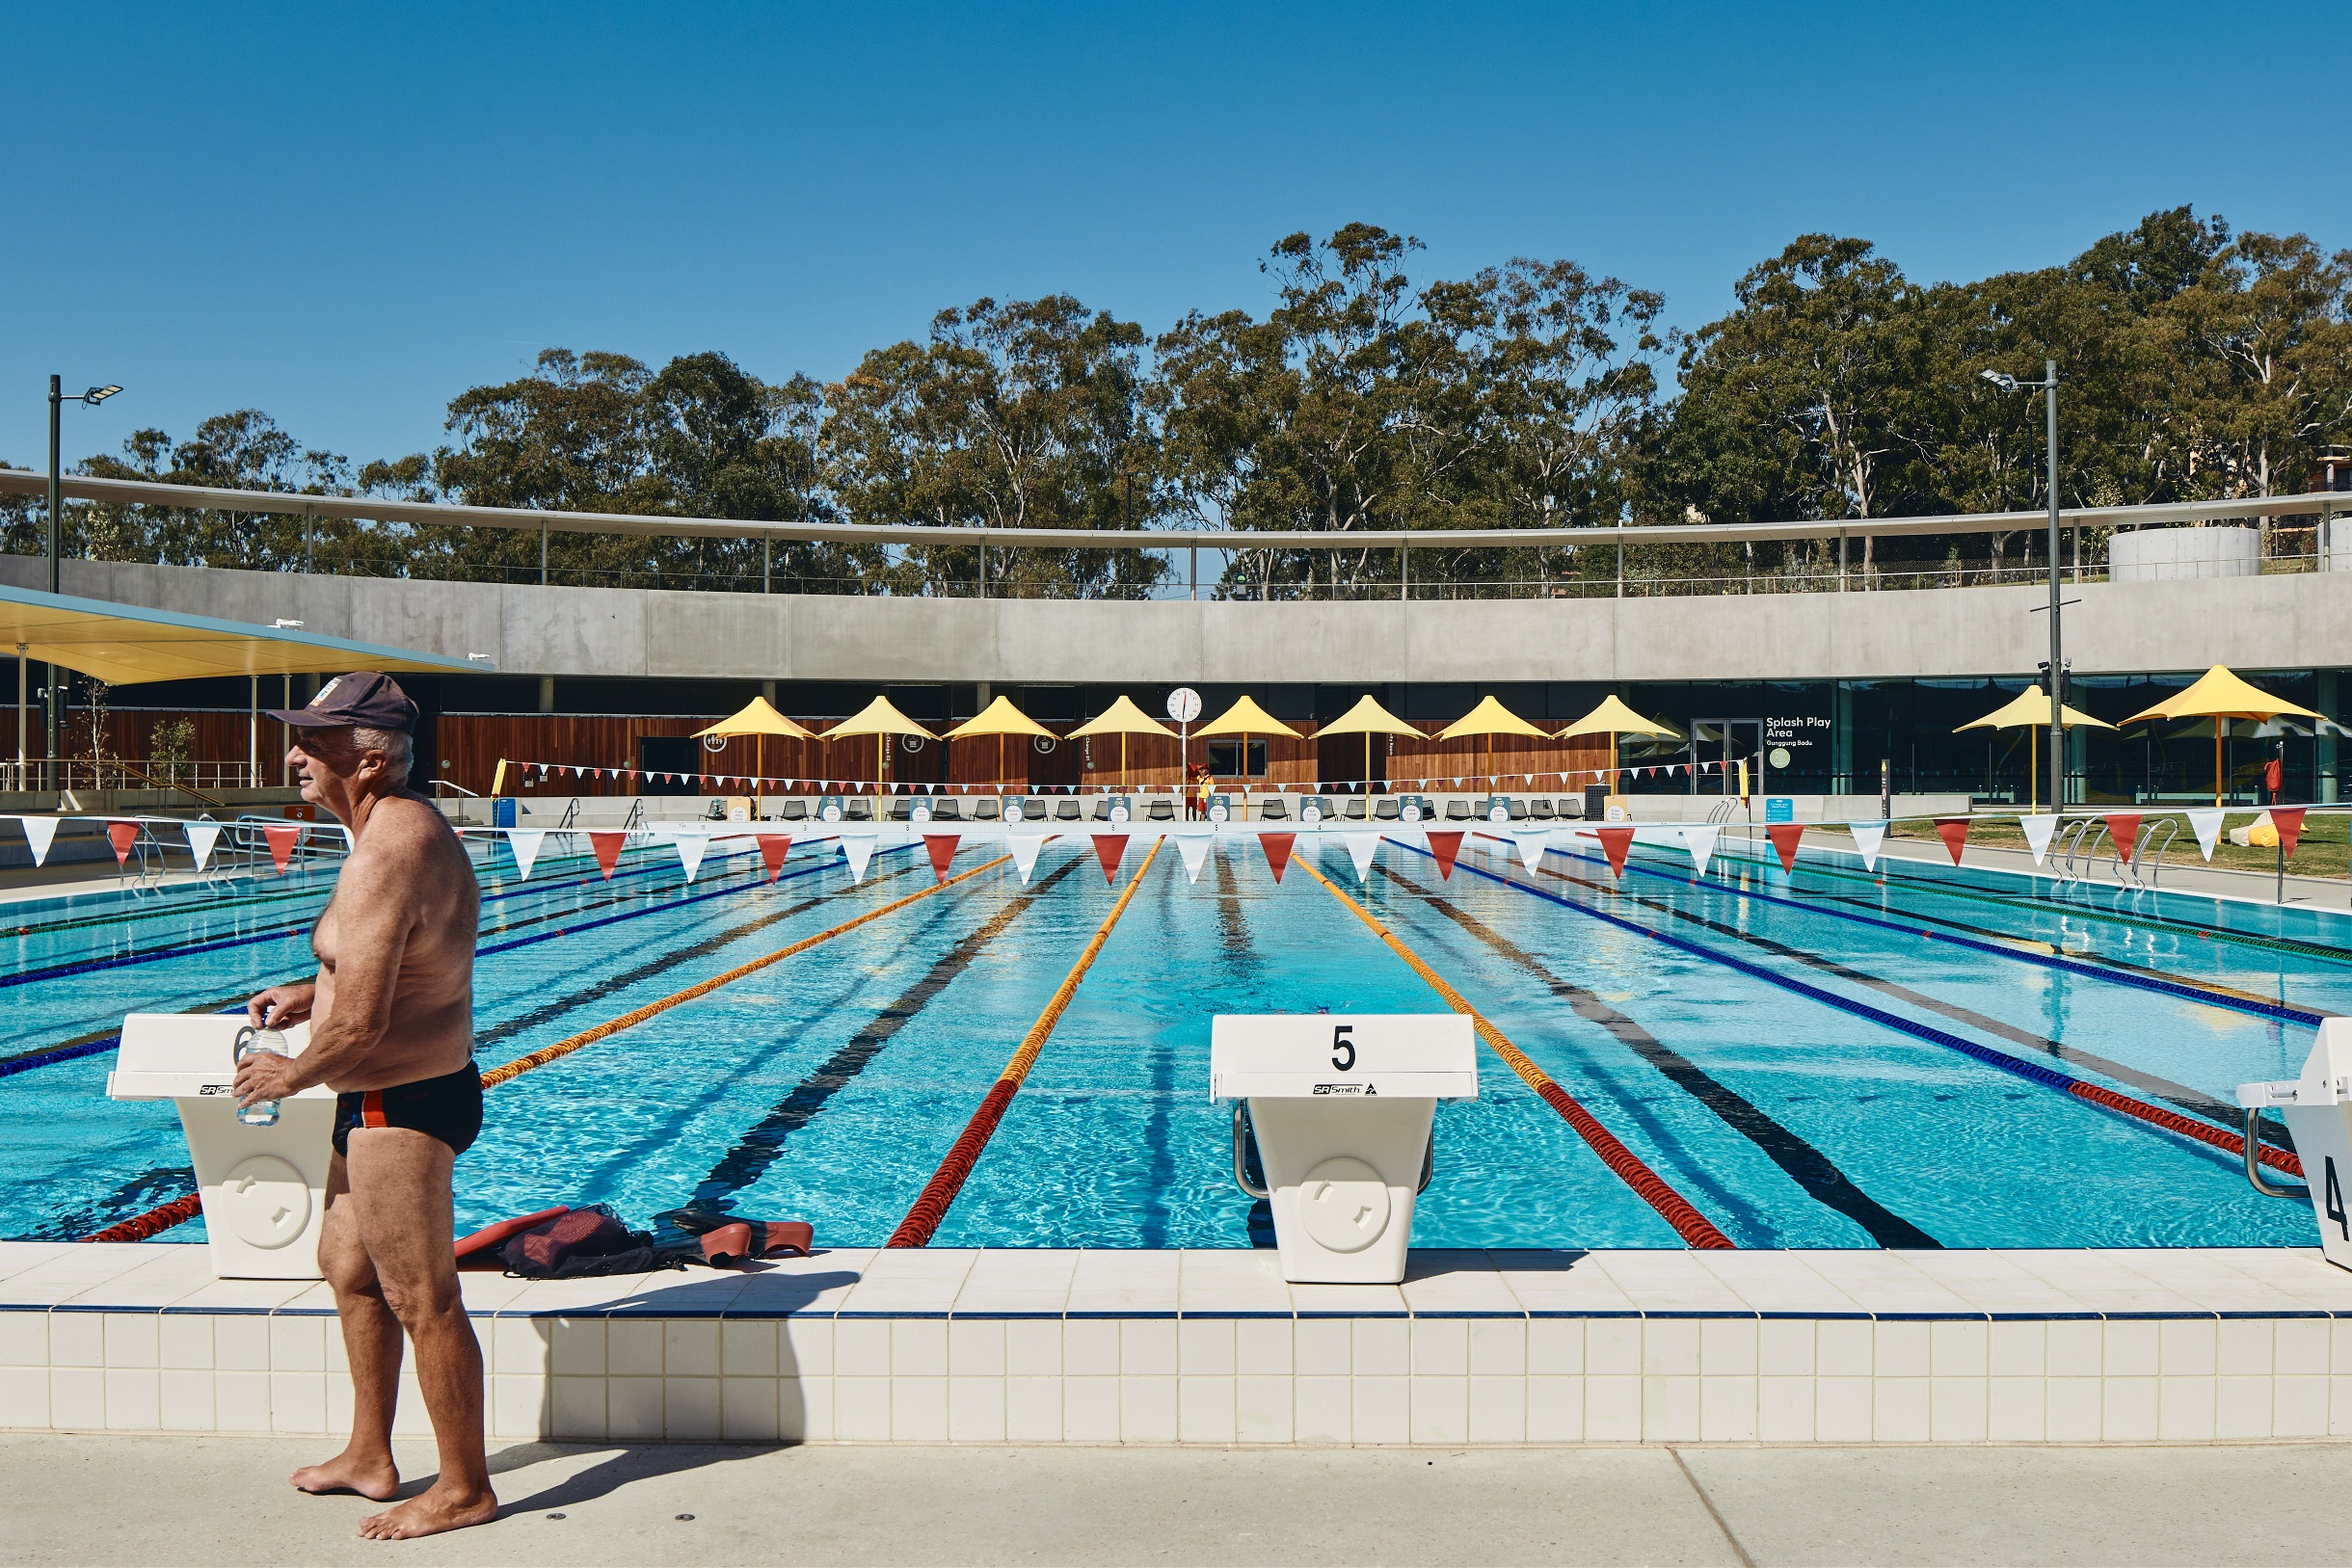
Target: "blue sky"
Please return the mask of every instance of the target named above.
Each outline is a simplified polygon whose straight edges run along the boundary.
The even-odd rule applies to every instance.
[[[1265,307],[1258,259],[1279,235],[1361,219],[1422,237],[1426,275],[1460,275],[1514,255],[1565,256],[1668,294],[1670,318],[1690,327],[1720,313],[1740,272],[1807,229],[1865,235],[1919,279],[1967,277],[2057,261],[2154,208],[2188,202],[2242,226],[2308,231],[2331,249],[2352,245],[2339,120],[2307,62],[2341,40],[2337,7],[2034,5],[1546,6],[56,6],[12,12],[4,127],[9,241],[0,251],[0,460],[43,462],[46,374],[130,389],[99,411],[68,410],[68,459],[153,424],[183,437],[205,413],[258,406],[305,441],[362,458],[430,448],[453,392],[521,372],[541,347],[609,348],[650,359],[716,347],[764,377],[842,374],[865,348],[920,332],[942,306],[1062,290],[1158,331],[1187,308]]]

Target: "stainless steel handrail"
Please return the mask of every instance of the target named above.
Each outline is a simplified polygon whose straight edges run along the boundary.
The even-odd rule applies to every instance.
[[[2244,1107],[2244,1144],[2243,1153],[2245,1175],[2256,1190],[2266,1196],[2308,1200],[2311,1194],[2309,1186],[2280,1187],[2269,1184],[2261,1174],[2258,1156],[2261,1146],[2259,1138],[2259,1107]]]

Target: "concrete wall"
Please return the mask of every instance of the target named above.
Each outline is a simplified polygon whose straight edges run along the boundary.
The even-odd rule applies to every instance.
[[[303,620],[310,631],[451,654],[490,653],[501,674],[882,681],[1404,681],[1822,679],[2029,673],[2046,654],[2045,590],[2033,587],[1612,599],[1298,603],[928,599],[637,591],[412,581],[66,562],[67,593],[268,625],[280,616]],[[2352,659],[2352,593],[2339,573],[2069,586],[2067,651],[2078,673],[2192,671],[2219,662],[2249,669],[2334,667]],[[40,562],[0,557],[0,581],[37,587]]]

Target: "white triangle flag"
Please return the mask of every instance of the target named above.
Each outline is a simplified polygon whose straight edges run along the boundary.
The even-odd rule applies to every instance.
[[[2020,814],[2019,824],[2025,837],[2035,864],[2041,865],[2060,819],[2056,813]]]
[[[1360,884],[1368,882],[1370,870],[1376,858],[1380,841],[1379,834],[1351,832],[1344,835],[1345,841]]]
[[[194,857],[196,866],[200,872],[208,864],[209,856],[216,844],[222,830],[216,822],[196,820],[186,823],[186,833],[189,845]]]
[[[1021,883],[1025,886],[1029,883],[1040,851],[1047,836],[1039,834],[1024,834],[1015,832],[1007,835],[1006,845],[1015,864]]]
[[[2189,809],[2185,813],[2196,836],[2205,860],[2208,863],[2219,837],[2225,817],[2225,810],[2217,808]]]
[[[40,868],[44,863],[56,833],[59,819],[53,816],[28,816],[18,818],[27,838],[34,865]]]
[[[1512,834],[1512,837],[1523,864],[1532,875],[1537,873],[1549,844],[1550,835],[1549,830],[1540,832],[1524,832]]]
[[[1182,863],[1189,883],[1196,883],[1214,839],[1214,833],[1185,832],[1175,836]]]
[[[529,877],[547,834],[547,830],[530,830],[509,829],[506,835],[521,878],[525,880]]]
[[[1683,842],[1695,861],[1695,874],[1703,876],[1705,872],[1721,831],[1721,824],[1686,825],[1682,830]]]
[[[679,854],[685,880],[690,883],[695,879],[709,845],[709,837],[707,831],[682,828],[674,832],[674,842]]]
[[[1866,870],[1875,870],[1875,863],[1881,849],[1887,826],[1884,820],[1851,822],[1848,827]]]
[[[861,882],[875,847],[877,836],[871,832],[860,834],[842,834],[841,837],[842,849],[850,868],[853,882]]]

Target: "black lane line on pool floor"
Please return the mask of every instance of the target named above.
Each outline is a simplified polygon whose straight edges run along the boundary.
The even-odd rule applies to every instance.
[[[2181,1109],[2233,1132],[2242,1131],[2242,1111],[2192,1087],[2125,1065],[1943,1000],[1817,953],[1786,944],[1658,900],[1649,899],[1578,876],[1546,868],[1544,874],[1594,891],[1608,893],[1863,987],[2045,1054],[2068,1065],[2096,1071],[2165,1100]],[[2265,1121],[2260,1125],[2264,1142],[2291,1152],[2292,1146],[2284,1133]]]
[[[713,953],[735,942],[832,901],[838,894],[819,894],[714,934],[552,1001],[476,1034],[476,1046],[491,1044],[551,1022],[592,1002],[604,999],[690,960]],[[875,888],[910,874],[916,867],[906,866],[875,876],[868,886]]]
[[[1209,857],[1216,869],[1216,904],[1219,942],[1229,961],[1238,969],[1254,971],[1262,968],[1243,912],[1240,886],[1229,862],[1219,846],[1213,844]],[[1273,1248],[1277,1245],[1270,1200],[1252,1199],[1243,1223],[1253,1248]],[[1245,1173],[1263,1189],[1267,1184],[1253,1134],[1248,1140],[1244,1152]]]
[[[881,1050],[1007,928],[1044,895],[1082,865],[1094,864],[1091,855],[1079,855],[1020,892],[929,967],[925,973],[810,1074],[739,1138],[695,1189],[690,1207],[724,1209],[737,1192],[755,1183],[781,1156],[787,1138],[809,1123],[879,1054]]]
[[[1425,902],[1500,956],[1544,985],[1581,1019],[1598,1025],[1755,1146],[1811,1198],[1855,1222],[1884,1248],[1938,1249],[1943,1244],[1919,1227],[1878,1203],[1816,1147],[1674,1050],[1595,994],[1557,976],[1541,961],[1436,892],[1404,878],[1386,865],[1379,870],[1406,893]]]

